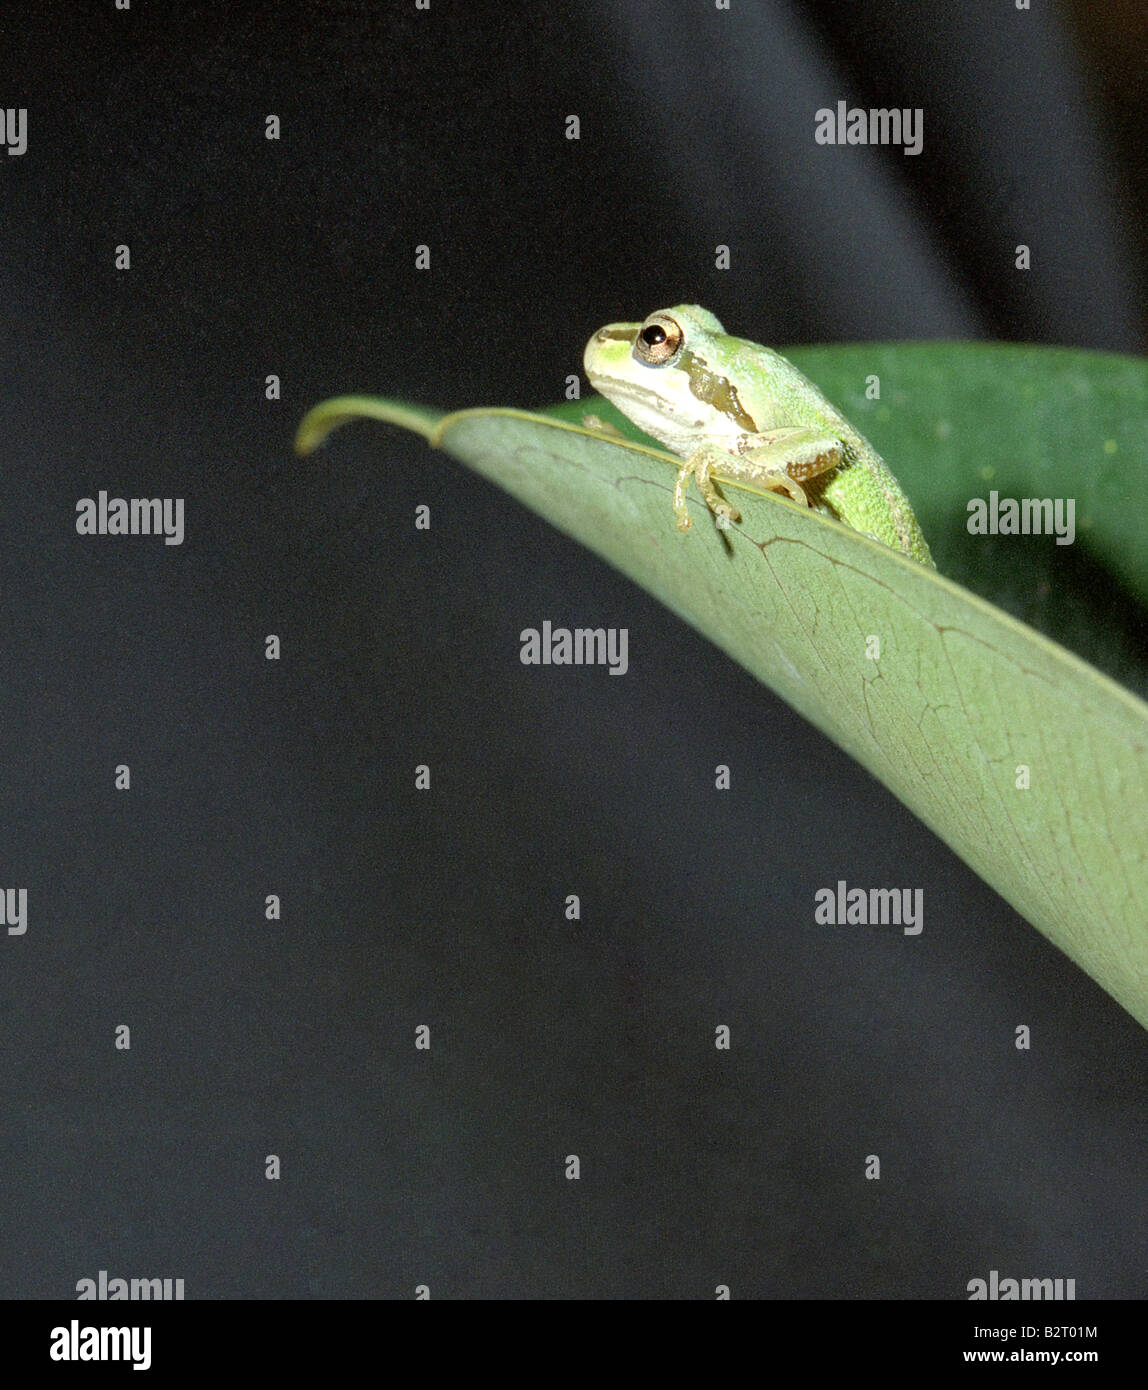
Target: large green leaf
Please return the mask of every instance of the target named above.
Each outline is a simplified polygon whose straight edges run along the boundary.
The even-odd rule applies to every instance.
[[[676,464],[656,447],[605,438],[573,423],[590,411],[633,436],[633,428],[597,398],[541,415],[497,408],[446,415],[375,398],[341,398],[316,407],[300,425],[298,446],[304,453],[345,420],[367,415],[417,430],[612,563],[706,635],[861,762],[1024,915],[1148,1027],[1148,706],[1085,661],[985,599],[990,594],[1057,632],[1080,631],[1094,657],[1132,682],[1144,679],[1142,597],[1148,594],[1148,558],[1139,505],[1148,374],[1140,362],[1085,353],[1006,347],[927,345],[815,349],[790,354],[886,456],[914,504],[940,569],[937,573],[785,499],[738,492],[743,523],[719,534],[695,496],[693,531],[678,533],[669,506]],[[967,501],[993,487],[1004,496],[1075,497],[1078,544],[1060,548],[1052,538],[969,537],[965,524]],[[864,382],[879,376],[882,400],[865,400]]]

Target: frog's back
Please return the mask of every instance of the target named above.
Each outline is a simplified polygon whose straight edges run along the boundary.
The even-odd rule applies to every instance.
[[[933,563],[929,548],[908,500],[897,479],[875,448],[798,368],[780,353],[755,343],[758,352],[766,356],[758,364],[774,385],[774,401],[762,403],[772,407],[773,417],[758,429],[780,428],[790,424],[827,429],[842,441],[845,460],[831,474],[807,484],[814,505],[850,526],[932,567]]]

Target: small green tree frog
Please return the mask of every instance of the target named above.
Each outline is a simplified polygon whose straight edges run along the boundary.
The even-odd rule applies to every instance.
[[[583,367],[592,386],[649,435],[685,460],[678,473],[672,506],[681,532],[691,527],[684,494],[691,475],[721,528],[741,517],[717,490],[714,479],[745,483],[754,488],[784,492],[795,502],[818,509],[929,566],[934,561],[910,505],[892,472],[870,444],[793,364],[772,349],[727,334],[718,318],[698,305],[680,305],[653,313],[640,323],[611,323],[597,331],[586,346]]]

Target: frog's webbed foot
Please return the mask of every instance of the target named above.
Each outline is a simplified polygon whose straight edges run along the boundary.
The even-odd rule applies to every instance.
[[[625,435],[614,425],[595,414],[589,413],[581,417],[582,427],[606,435],[624,442],[628,442]]]
[[[808,495],[799,482],[788,474],[784,468],[776,468],[770,465],[763,466],[759,465],[745,475],[746,481],[750,481],[757,486],[773,492],[783,492],[793,501],[804,507],[809,507]]]

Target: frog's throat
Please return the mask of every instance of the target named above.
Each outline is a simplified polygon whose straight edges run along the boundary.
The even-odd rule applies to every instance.
[[[692,396],[735,424],[739,432],[754,434],[759,432],[757,424],[741,402],[735,385],[727,378],[710,370],[704,358],[687,351],[681,354],[671,370],[684,372]],[[597,373],[591,384],[621,408],[621,401],[630,404],[648,419],[655,419],[666,414],[664,398],[652,387],[647,387],[634,378],[615,376],[608,372]]]
[[[626,413],[626,406],[632,406],[645,417],[656,418],[665,414],[661,397],[653,390],[632,379],[613,376],[608,372],[600,372],[591,376],[591,385]]]

